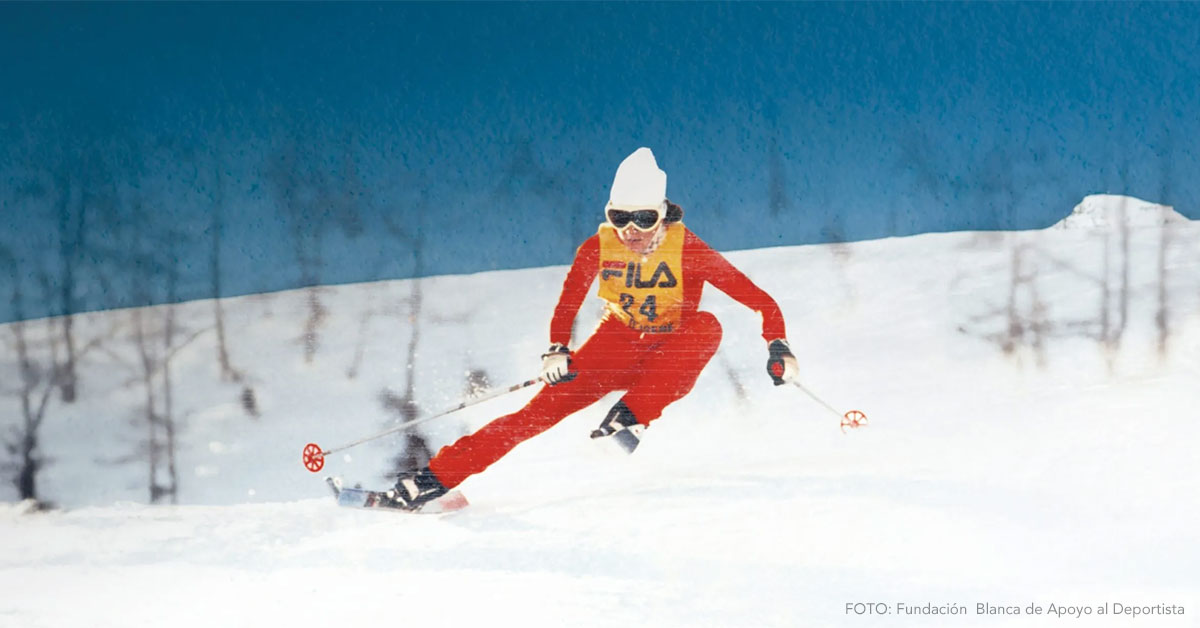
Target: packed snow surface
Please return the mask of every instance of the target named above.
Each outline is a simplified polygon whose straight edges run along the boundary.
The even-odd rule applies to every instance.
[[[80,333],[109,339],[84,362],[79,403],[51,402],[41,441],[47,461],[38,492],[61,509],[27,514],[19,503],[0,508],[0,627],[483,625],[584,626],[1049,626],[1064,621],[1046,608],[1087,607],[1074,626],[1199,626],[1200,566],[1200,225],[1191,221],[1134,219],[1171,210],[1120,197],[1088,197],[1068,220],[1073,228],[1015,233],[952,233],[836,245],[731,252],[730,259],[781,303],[806,386],[837,409],[866,411],[870,426],[842,433],[837,417],[795,388],[770,385],[758,316],[708,287],[703,307],[717,314],[726,332],[720,350],[691,393],[652,425],[635,455],[622,457],[586,437],[618,395],[567,419],[462,486],[473,506],[450,515],[428,516],[337,508],[322,480],[324,472],[379,487],[404,439],[390,436],[331,456],[322,475],[303,470],[299,451],[310,440],[329,448],[387,428],[399,419],[379,401],[385,389],[402,395],[409,377],[423,414],[453,406],[464,395],[467,371],[483,371],[493,387],[535,375],[564,267],[423,279],[414,311],[414,281],[323,288],[318,295],[327,310],[312,363],[304,361],[301,343],[311,293],[303,291],[224,300],[231,359],[255,390],[261,416],[250,418],[239,403],[240,386],[217,378],[211,301],[178,306],[179,321],[194,338],[173,361],[174,413],[179,422],[180,506],[150,506],[139,418],[143,411],[125,311],[79,317]],[[525,403],[531,388],[434,422],[423,433],[434,449]],[[574,344],[585,338],[601,311],[594,297],[581,313]],[[1184,609],[1184,615],[1099,615],[1101,608]],[[906,615],[900,605],[964,611],[955,616]],[[0,408],[5,429],[21,421],[16,397]],[[886,604],[887,615],[846,611],[855,602]],[[979,605],[1021,609],[1022,614],[978,614]],[[406,367],[412,330],[420,330],[414,364]],[[17,366],[7,352],[0,366],[7,381]]]

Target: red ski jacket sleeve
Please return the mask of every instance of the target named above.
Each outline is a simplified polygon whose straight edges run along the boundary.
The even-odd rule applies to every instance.
[[[762,316],[762,336],[766,342],[786,337],[786,329],[783,315],[776,301],[719,253],[689,230],[686,234],[684,247],[685,289],[685,307],[694,312],[698,307],[704,282],[709,283],[731,297]]]
[[[562,290],[551,321],[550,336],[551,344],[561,344],[565,346],[569,344],[574,320],[583,301],[599,270],[600,247],[598,235],[593,235],[579,246],[573,263],[564,282]]]
[[[783,315],[775,300],[723,257],[688,229],[685,235],[682,261],[683,269],[684,295],[682,319],[685,325],[688,318],[697,311],[705,282],[710,284],[762,316],[762,337],[767,341],[787,337]],[[599,270],[600,247],[598,235],[593,235],[580,245],[566,278],[551,321],[550,343],[569,344],[574,320]]]

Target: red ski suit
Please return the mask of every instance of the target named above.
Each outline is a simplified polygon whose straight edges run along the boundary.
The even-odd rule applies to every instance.
[[[616,303],[610,298],[608,312],[592,336],[572,354],[571,369],[576,378],[540,390],[523,409],[494,420],[481,429],[441,449],[430,463],[430,470],[449,489],[496,462],[518,444],[549,429],[564,418],[588,406],[614,390],[626,390],[622,400],[644,426],[659,417],[666,406],[687,394],[719,345],[723,330],[712,313],[697,310],[706,281],[762,316],[762,337],[767,341],[786,337],[783,316],[775,300],[679,222],[669,226],[675,246],[674,258],[667,257],[665,272],[655,271],[648,282],[643,279],[651,268],[611,259],[615,232],[605,225],[579,247],[553,315],[550,330],[550,343],[569,344],[574,319],[593,281],[601,274],[601,296],[605,297],[605,281],[612,283],[614,291],[647,288],[657,290],[659,298],[643,296],[642,321],[658,322],[669,316],[656,317],[655,308],[662,303],[670,307],[671,324],[643,327],[622,318],[634,312],[636,297],[622,293]],[[632,260],[638,256],[625,249],[624,254]]]

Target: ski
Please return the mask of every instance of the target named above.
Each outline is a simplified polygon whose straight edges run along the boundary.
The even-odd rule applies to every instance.
[[[460,491],[454,490],[424,505],[416,510],[409,510],[401,507],[387,497],[385,492],[368,490],[357,487],[345,487],[341,478],[335,477],[326,477],[326,483],[333,492],[339,506],[357,508],[374,508],[414,514],[442,514],[457,511],[467,507],[469,503],[466,498]]]

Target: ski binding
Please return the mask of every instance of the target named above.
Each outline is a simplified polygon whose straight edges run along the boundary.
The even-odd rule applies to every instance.
[[[339,506],[359,508],[376,508],[394,511],[418,514],[442,514],[457,511],[467,507],[469,503],[464,495],[459,490],[452,490],[446,494],[414,510],[403,508],[387,497],[386,492],[369,490],[358,487],[346,487],[340,477],[326,477],[326,483],[333,492]]]

